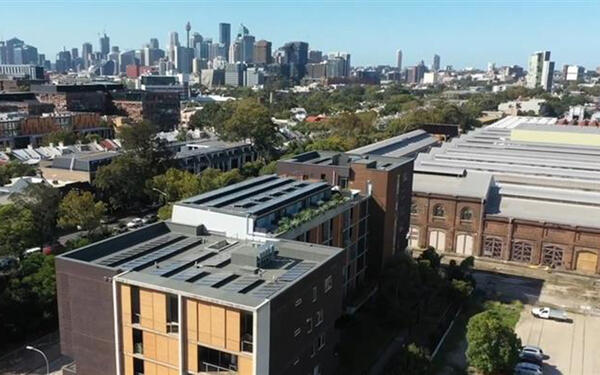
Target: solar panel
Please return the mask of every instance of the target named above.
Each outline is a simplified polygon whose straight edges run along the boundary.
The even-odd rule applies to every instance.
[[[254,284],[257,284],[265,281],[255,276],[244,276],[246,277],[241,277],[225,285],[222,289],[226,291],[233,292],[240,292],[245,289],[246,289]]]
[[[296,280],[303,275],[315,267],[316,263],[310,262],[305,262],[303,261],[291,268],[282,275],[278,280],[285,282],[291,282]]]
[[[160,261],[183,251],[197,244],[202,242],[202,238],[187,238],[183,240],[163,248],[151,252],[143,256],[134,259],[121,265],[121,268],[131,270],[139,270],[152,263]]]
[[[184,281],[189,281],[197,279],[197,278],[203,274],[208,274],[204,268],[200,267],[190,267],[192,268],[188,268],[181,272],[176,274],[171,277],[173,280]]]
[[[249,294],[256,297],[261,298],[266,298],[274,294],[284,288],[287,284],[288,283],[280,282],[275,282],[271,283],[268,283],[250,292]]]
[[[163,276],[168,277],[173,274],[182,269],[187,268],[197,262],[205,258],[207,255],[213,253],[205,250],[201,250],[199,251],[193,251],[188,254],[184,254],[184,256],[178,259],[172,260],[167,260],[157,265],[159,266],[150,268],[145,271],[155,275]]]
[[[231,259],[231,253],[221,253],[207,259],[201,263],[204,266],[217,267],[222,265],[230,261]]]
[[[194,282],[195,285],[204,286],[211,286],[216,284],[234,275],[233,273],[229,272],[220,272],[218,273],[213,273],[206,276]]]
[[[172,242],[180,240],[184,236],[167,234],[167,235],[162,236],[138,246],[136,246],[120,252],[112,256],[103,259],[98,262],[99,264],[112,267],[117,266],[120,262],[124,260],[144,253],[152,249],[160,247]]]

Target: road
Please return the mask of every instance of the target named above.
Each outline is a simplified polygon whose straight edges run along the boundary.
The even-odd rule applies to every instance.
[[[536,318],[531,315],[531,306],[526,305],[516,328],[516,332],[524,344],[539,346],[549,356],[544,362],[544,375],[595,375],[600,374],[600,317],[569,313],[572,323],[558,322]]]

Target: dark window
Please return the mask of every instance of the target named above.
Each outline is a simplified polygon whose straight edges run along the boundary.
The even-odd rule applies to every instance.
[[[551,268],[561,268],[563,265],[564,254],[564,250],[562,247],[554,245],[544,245],[542,254],[542,264]]]
[[[513,243],[511,256],[511,260],[519,262],[527,263],[531,263],[532,253],[533,247],[531,243],[523,241],[514,241]]]
[[[179,333],[179,327],[178,304],[178,297],[175,295],[167,295],[167,333]]]
[[[338,177],[338,185],[343,189],[347,188],[347,185],[348,181],[346,177]]]
[[[466,221],[471,221],[473,216],[473,213],[471,209],[467,207],[466,207],[461,210],[460,219]]]
[[[440,204],[438,204],[433,207],[433,216],[436,217],[441,217],[441,218],[445,217],[445,211],[442,205]]]
[[[502,248],[503,244],[501,239],[497,237],[491,237],[487,236],[489,237],[485,237],[483,255],[487,257],[496,258],[501,258],[502,252]]]
[[[134,353],[143,355],[143,335],[142,331],[137,329],[132,329],[133,335],[133,347]]]
[[[134,358],[133,360],[134,370],[134,375],[143,375],[144,373],[144,361],[138,358]]]
[[[253,314],[249,312],[242,312],[241,317],[241,344],[242,348],[241,348],[243,352],[253,352]]]
[[[130,289],[131,293],[131,311],[132,315],[131,319],[133,324],[138,324],[140,319],[140,303],[139,288],[132,285]]]
[[[326,175],[325,174],[321,174],[321,180],[326,180]]]
[[[236,355],[205,347],[199,345],[198,350],[198,363],[200,372],[215,373],[226,372],[227,370],[238,371],[238,359]]]

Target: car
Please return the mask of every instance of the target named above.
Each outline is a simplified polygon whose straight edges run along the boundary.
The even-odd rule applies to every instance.
[[[532,308],[531,312],[533,316],[543,319],[550,319],[558,321],[569,321],[567,314],[564,310],[556,309],[548,307],[540,307],[536,308]]]
[[[124,223],[120,223],[113,229],[113,233],[116,234],[120,234],[124,233],[128,231],[128,228],[126,224]]]
[[[540,366],[544,358],[544,354],[542,349],[536,346],[526,345],[521,348],[521,349],[519,353],[519,357],[522,358],[529,358],[534,359],[540,362]]]
[[[10,256],[3,256],[5,257],[0,257],[0,274],[5,274],[15,270],[18,266],[18,259]]]
[[[148,224],[156,222],[158,219],[157,215],[153,214],[148,214],[142,218],[142,220],[144,224]]]
[[[144,225],[144,223],[142,219],[140,218],[135,218],[126,224],[127,228],[132,229],[140,227]]]
[[[31,248],[24,251],[24,255],[26,256],[37,253],[41,253],[42,252],[42,248],[40,247],[33,247],[35,248]]]
[[[543,375],[542,367],[538,365],[530,363],[524,362],[520,362],[515,366],[514,370],[514,374],[519,375]]]

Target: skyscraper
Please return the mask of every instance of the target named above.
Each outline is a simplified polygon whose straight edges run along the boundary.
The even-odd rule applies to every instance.
[[[400,70],[402,69],[402,61],[403,55],[402,50],[397,50],[396,56],[397,64],[397,69]]]
[[[83,43],[81,51],[81,56],[83,60],[83,64],[84,68],[88,68],[89,67],[92,54],[93,50],[92,44],[88,42],[84,43]]]
[[[234,63],[239,62],[242,60],[241,51],[241,43],[239,40],[235,40],[230,46],[228,53],[228,60],[230,63]]]
[[[228,52],[231,41],[231,25],[228,23],[220,23],[219,26],[219,43],[221,43],[224,47],[227,52]]]
[[[432,70],[436,72],[440,70],[440,56],[436,54],[435,53],[433,57]]]
[[[189,21],[188,21],[185,28],[186,30],[186,38],[187,48],[190,48],[190,37],[191,25]]]
[[[329,53],[329,58],[342,58],[344,61],[343,77],[348,77],[350,76],[351,68],[351,56],[349,53],[341,52],[332,52],[334,53]]]
[[[318,50],[310,50],[308,54],[308,59],[310,63],[320,63],[323,59],[323,55],[322,51]]]
[[[110,51],[110,38],[104,33],[102,37],[101,36],[99,40],[100,46],[100,51],[103,58],[106,58]]]
[[[254,55],[253,59],[255,64],[271,64],[272,55],[272,51],[271,53],[272,46],[271,42],[264,40],[258,40],[254,45]]]
[[[169,35],[168,54],[167,58],[168,57],[169,61],[174,62],[175,60],[175,53],[176,48],[180,46],[177,32],[171,32]]]
[[[157,49],[159,48],[159,42],[157,38],[151,38],[150,41],[150,48]]]
[[[541,87],[546,91],[550,91],[552,87],[552,83],[554,70],[554,62],[550,61],[550,51],[539,51],[534,53],[530,56],[528,64],[527,83],[527,87],[532,88]]]

